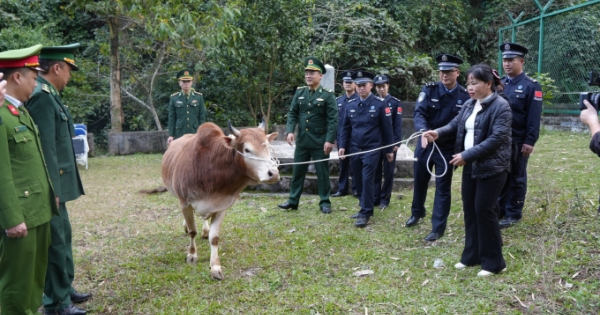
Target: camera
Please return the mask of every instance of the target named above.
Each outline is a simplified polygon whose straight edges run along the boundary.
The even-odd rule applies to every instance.
[[[600,100],[600,93],[585,92],[581,92],[580,95],[579,100],[580,110],[584,110],[588,108],[586,106],[582,101],[586,100],[598,111]],[[592,71],[589,78],[588,85],[591,86],[600,86],[600,75],[595,77],[595,75],[593,71]]]

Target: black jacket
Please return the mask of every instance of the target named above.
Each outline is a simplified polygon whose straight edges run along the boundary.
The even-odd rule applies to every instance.
[[[600,132],[598,132],[594,134],[590,143],[590,150],[595,153],[600,157]]]
[[[495,92],[489,99],[481,103],[482,107],[481,111],[477,115],[475,121],[474,140],[473,147],[464,151],[464,142],[466,133],[465,124],[466,120],[472,113],[476,100],[471,99],[467,101],[458,114],[449,124],[440,128],[436,129],[440,139],[456,136],[454,153],[461,153],[464,160],[468,163],[472,163],[472,178],[487,178],[498,174],[504,171],[509,170],[511,153],[512,117],[511,109],[507,101]]]

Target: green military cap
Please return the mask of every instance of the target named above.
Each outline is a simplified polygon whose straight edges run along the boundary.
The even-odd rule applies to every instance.
[[[10,50],[6,51],[0,53],[0,68],[20,68],[27,67],[31,68],[35,70],[43,70],[39,66],[39,61],[38,57],[39,53],[42,48],[42,44],[38,44],[27,48],[14,50]]]
[[[319,71],[323,74],[326,73],[326,69],[324,65],[318,58],[314,57],[307,57],[305,60],[305,70],[314,70]]]
[[[191,69],[187,68],[182,70],[177,73],[177,79],[180,80],[192,80],[193,78],[193,72]]]
[[[50,60],[58,60],[63,61],[69,64],[74,72],[80,70],[75,63],[74,56],[75,51],[81,46],[79,43],[74,43],[68,45],[43,47],[40,53],[39,59]]]

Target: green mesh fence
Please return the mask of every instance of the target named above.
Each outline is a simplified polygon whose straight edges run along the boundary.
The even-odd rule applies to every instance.
[[[579,114],[579,92],[600,92],[600,88],[588,86],[589,72],[593,70],[598,76],[600,73],[600,0],[586,2],[569,8],[551,12],[542,12],[538,17],[522,22],[514,23],[510,26],[501,28],[499,32],[499,43],[513,41],[513,29],[515,42],[528,47],[529,51],[525,59],[525,71],[530,76],[536,78],[538,72],[546,75],[537,78],[542,83],[548,97],[544,98],[544,113]],[[501,53],[499,53],[499,69],[501,69]],[[550,83],[547,78],[551,78],[554,82]],[[540,55],[540,45],[542,50]],[[552,89],[552,93],[547,92]]]

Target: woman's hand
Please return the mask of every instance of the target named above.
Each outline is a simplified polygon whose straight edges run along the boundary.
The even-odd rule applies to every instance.
[[[463,166],[467,163],[466,162],[463,158],[461,153],[453,155],[453,159],[449,161],[450,164],[456,166]]]

